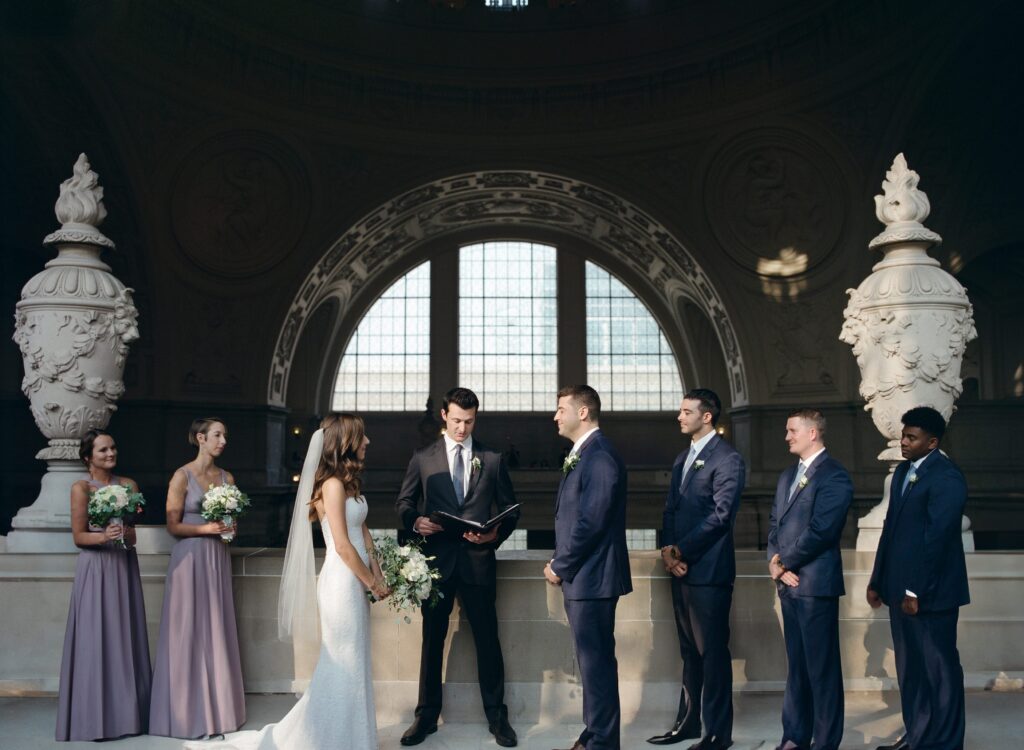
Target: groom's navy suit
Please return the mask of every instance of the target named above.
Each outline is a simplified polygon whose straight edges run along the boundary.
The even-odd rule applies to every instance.
[[[793,488],[798,465],[786,469],[780,477],[769,519],[768,560],[779,554],[782,565],[799,576],[799,585],[791,588],[780,581],[777,586],[782,608],[788,664],[788,674],[782,717],[784,746],[787,740],[801,747],[812,747],[823,750],[838,750],[843,733],[844,699],[838,624],[838,598],[845,594],[840,546],[840,541],[853,495],[852,483],[846,469],[825,451],[816,456],[804,474],[803,486]]]
[[[662,546],[676,545],[688,567],[687,575],[671,580],[673,604],[683,666],[682,686],[677,721],[695,723],[702,717],[706,734],[724,742],[731,742],[733,716],[732,701],[732,668],[729,647],[729,615],[736,570],[733,527],[745,481],[745,466],[739,452],[715,434],[702,449],[684,478],[683,471],[689,448],[678,456],[673,466],[671,483],[663,517]]]
[[[583,688],[583,710],[585,727],[577,741],[589,750],[620,748],[620,711],[614,633],[614,618],[618,598],[633,591],[625,535],[627,476],[624,463],[608,439],[598,430],[580,445],[578,465],[562,476],[555,507],[556,545],[550,569],[561,578],[565,609],[574,640]]]
[[[497,539],[490,544],[475,544],[464,539],[460,533],[444,531],[425,537],[423,553],[435,558],[432,564],[441,572],[440,586],[443,596],[434,607],[423,607],[422,642],[417,715],[434,724],[441,711],[443,650],[455,597],[459,595],[463,611],[470,624],[476,646],[480,691],[485,711],[490,722],[508,713],[504,703],[504,665],[498,635],[496,611],[496,573],[495,550],[514,531],[519,515],[517,510],[499,524]],[[472,469],[463,504],[459,505],[449,467],[444,438],[431,445],[415,452],[410,462],[396,504],[403,528],[410,533],[418,516],[429,516],[434,511],[442,511],[483,523],[515,503],[513,487],[503,456],[473,439],[471,462],[479,459],[480,469]]]
[[[888,606],[907,742],[912,750],[956,750],[964,746],[965,722],[963,674],[956,645],[956,636],[959,608],[970,602],[961,528],[962,515],[968,493],[965,480],[957,466],[938,450],[933,450],[913,472],[917,481],[904,484],[912,470],[910,460],[896,468],[891,484],[890,501],[869,585]],[[918,596],[919,613],[912,616],[904,614],[900,606],[908,590]]]

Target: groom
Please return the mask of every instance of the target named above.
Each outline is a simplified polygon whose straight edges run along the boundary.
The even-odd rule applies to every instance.
[[[443,595],[436,606],[422,608],[422,640],[418,703],[413,722],[400,739],[402,746],[418,745],[436,729],[442,706],[441,676],[444,644],[456,594],[472,630],[477,652],[479,686],[490,730],[502,747],[515,747],[518,739],[508,721],[504,695],[504,669],[497,624],[495,551],[515,529],[519,513],[515,510],[496,527],[485,533],[447,531],[428,517],[435,510],[483,523],[515,503],[514,489],[502,455],[472,439],[479,403],[477,396],[469,389],[455,387],[444,396],[441,415],[446,430],[439,441],[413,454],[395,506],[405,530],[424,536],[423,553],[435,557],[434,564],[441,574],[438,584]]]
[[[596,391],[585,384],[560,389],[555,416],[559,435],[573,442],[573,447],[564,464],[555,507],[556,552],[543,571],[550,585],[561,586],[583,687],[584,728],[571,750],[603,750],[620,747],[620,713],[614,633],[615,610],[619,597],[632,591],[625,535],[627,480],[625,465],[616,450],[599,429],[600,399]]]

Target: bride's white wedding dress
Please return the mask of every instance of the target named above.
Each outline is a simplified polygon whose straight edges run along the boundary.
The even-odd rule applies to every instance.
[[[325,516],[321,526],[326,546],[325,560],[317,581],[317,588],[321,633],[320,653],[309,687],[297,703],[279,723],[266,726],[263,730],[233,733],[223,742],[186,743],[185,747],[222,750],[375,750],[378,746],[370,655],[370,628],[369,605],[363,585],[342,560],[335,549],[329,522]],[[364,498],[349,498],[344,502],[349,539],[365,563],[370,564],[361,531],[368,509]]]

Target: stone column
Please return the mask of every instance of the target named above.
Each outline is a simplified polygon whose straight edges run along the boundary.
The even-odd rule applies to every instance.
[[[39,495],[31,506],[22,508],[14,519],[5,549],[10,552],[47,552],[75,550],[70,533],[69,486],[86,475],[78,456],[79,441],[89,429],[106,427],[124,388],[122,377],[129,343],[138,338],[137,315],[129,289],[110,273],[110,267],[100,260],[101,250],[115,245],[96,228],[106,216],[102,190],[85,154],[81,154],[74,166],[74,175],[61,185],[55,211],[62,228],[44,238],[44,245],[55,246],[59,254],[25,285],[16,307],[14,340],[22,353],[25,374],[21,389],[29,399],[36,424],[50,444],[35,456],[48,464]]]
[[[893,472],[902,459],[899,443],[902,429],[901,415],[917,405],[935,407],[948,422],[955,409],[954,401],[962,393],[961,366],[966,344],[977,337],[972,308],[963,286],[926,253],[928,248],[941,242],[941,237],[921,224],[931,212],[927,195],[918,189],[919,175],[908,167],[902,152],[896,157],[882,184],[884,194],[875,196],[877,218],[887,227],[869,243],[869,249],[880,249],[884,257],[857,289],[848,290],[849,298],[839,339],[851,345],[862,376],[860,390],[874,423],[889,443],[877,458],[889,465],[882,501],[860,520],[856,550],[876,551],[888,505]],[[965,549],[974,551],[973,539],[966,516],[963,521]]]

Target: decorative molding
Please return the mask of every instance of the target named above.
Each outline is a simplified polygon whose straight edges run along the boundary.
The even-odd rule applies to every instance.
[[[449,177],[415,188],[376,208],[357,222],[325,252],[298,290],[279,331],[268,381],[268,402],[283,406],[295,348],[304,326],[320,303],[329,298],[339,299],[341,315],[349,312],[348,305],[360,288],[427,241],[468,228],[493,225],[552,229],[579,237],[601,248],[638,273],[666,302],[666,309],[677,311],[680,296],[692,300],[712,322],[729,371],[732,404],[743,405],[749,398],[745,366],[732,321],[722,300],[706,273],[667,228],[627,200],[582,181],[541,172],[508,170],[470,173]]]
[[[204,271],[228,278],[247,278],[265,273],[282,261],[300,240],[309,214],[311,188],[301,160],[281,141],[269,135],[250,131],[233,131],[221,134],[202,143],[184,158],[172,188],[171,209],[173,232],[185,257]]]

